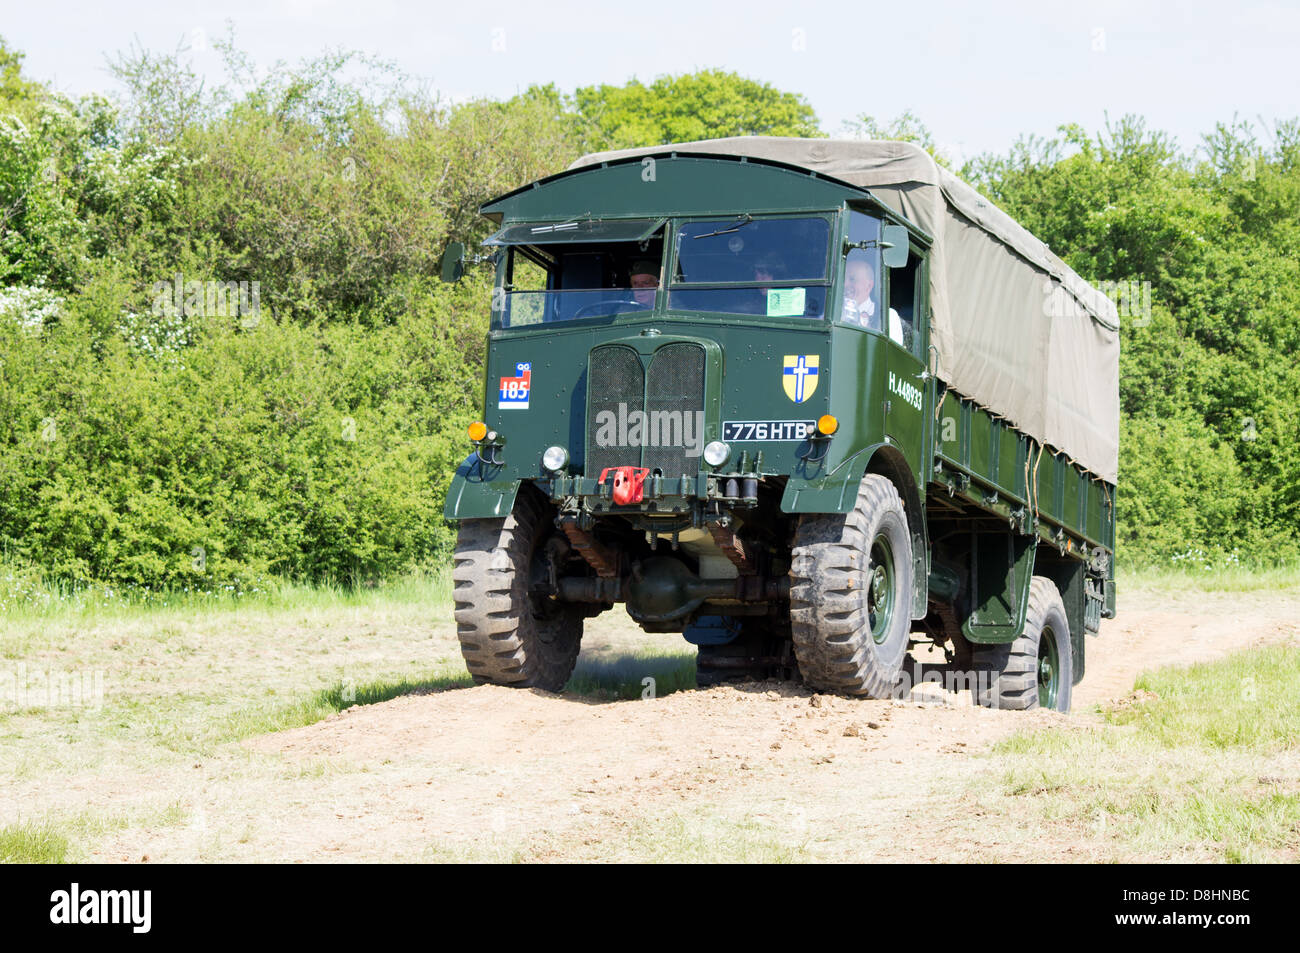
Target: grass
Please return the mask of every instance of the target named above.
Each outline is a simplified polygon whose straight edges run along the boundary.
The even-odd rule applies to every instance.
[[[1293,642],[1238,653],[1216,662],[1155,671],[1140,677],[1133,695],[1101,711],[1101,723],[1070,730],[1051,729],[1016,735],[993,748],[999,767],[993,791],[997,808],[1023,820],[1034,819],[1043,825],[1044,836],[1089,834],[1100,861],[1163,860],[1246,862],[1294,862],[1300,859],[1300,646]]]
[[[284,584],[264,591],[239,594],[115,592],[113,599],[96,599],[90,590],[30,587],[21,606],[5,608],[0,632],[0,857],[13,862],[83,860],[99,845],[120,841],[122,804],[130,804],[135,824],[167,825],[158,796],[201,804],[206,784],[269,784],[286,770],[281,760],[230,743],[319,721],[354,705],[374,704],[407,695],[460,689],[472,684],[457,647],[448,575],[411,576],[373,589]],[[694,680],[693,647],[655,651],[598,625],[566,691],[603,700],[642,697],[648,676],[657,696],[690,687]],[[20,707],[12,690],[21,681],[49,677],[103,685],[92,706],[29,691]],[[239,830],[215,832],[197,848],[202,856],[226,856]],[[341,761],[323,772],[351,774],[363,768]],[[13,566],[0,562],[0,577]]]
[[[69,852],[69,838],[50,822],[20,822],[0,828],[0,863],[13,864],[46,864],[65,863]]]
[[[240,740],[257,735],[310,725],[352,706],[381,703],[405,695],[414,695],[470,687],[473,683],[467,672],[457,672],[433,674],[421,679],[404,678],[374,681],[358,687],[350,683],[339,683],[329,688],[320,690],[309,697],[286,705],[260,707],[241,710],[223,724],[212,740],[219,744]]]
[[[1288,592],[1300,594],[1300,561],[1272,563],[1227,562],[1196,564],[1189,563],[1137,566],[1117,565],[1117,589],[1122,599],[1127,592],[1178,592],[1215,593]]]
[[[368,784],[366,767],[327,755],[300,767],[230,742],[311,724],[351,706],[379,703],[404,695],[453,690],[472,684],[458,652],[448,578],[436,575],[409,577],[372,589],[286,585],[244,594],[122,592],[98,602],[84,591],[33,588],[0,628],[0,862],[54,862],[83,859],[111,844],[131,844],[144,828],[182,825],[200,804],[221,820],[184,842],[203,859],[231,859],[250,835],[244,809],[217,807],[249,792],[282,792],[300,776],[309,802],[313,776],[339,791]],[[1146,674],[1132,697],[1089,723],[1016,736],[993,753],[991,780],[977,781],[973,796],[987,800],[989,830],[1024,830],[1084,845],[1095,860],[1300,860],[1300,649],[1287,645],[1192,668]],[[806,844],[770,826],[716,816],[706,807],[675,814],[629,815],[619,844],[583,841],[582,825],[542,837],[461,848],[430,840],[429,856],[450,859],[807,860]],[[640,699],[650,686],[658,698],[694,685],[694,648],[681,641],[658,640],[597,621],[590,624],[582,658],[565,691],[599,700]],[[1300,568],[1277,567],[1259,572],[1231,567],[1212,570],[1164,569],[1121,573],[1120,588],[1165,587],[1161,593],[1300,591]],[[103,674],[103,704],[79,707],[54,700],[7,706],[2,680],[21,665],[30,673]]]
[[[738,819],[725,818],[710,810],[702,809],[640,818],[626,826],[617,856],[611,858],[606,846],[588,851],[590,860],[616,860],[639,863],[783,863],[806,862],[813,859],[806,848],[807,835],[796,835],[797,843],[790,843],[779,831],[748,818]]]
[[[815,859],[807,848],[808,834],[783,830],[748,818],[732,819],[704,807],[637,817],[620,825],[618,838],[593,837],[581,824],[562,832],[550,831],[532,836],[489,834],[472,845],[454,845],[435,842],[425,847],[421,861],[445,863],[534,863],[538,862],[657,863],[805,863]]]
[[[1237,749],[1266,752],[1300,745],[1300,647],[1292,643],[1236,654],[1217,662],[1176,669],[1165,669],[1142,675],[1135,685],[1140,701],[1111,708],[1105,715],[1111,724],[1131,726],[1165,746],[1196,746],[1212,749]]]
[[[566,687],[566,691],[603,700],[625,700],[660,697],[679,691],[695,687],[695,650],[683,643],[682,654],[638,651],[611,658],[585,658],[580,661]]]
[[[98,839],[107,834],[142,824],[169,826],[182,824],[190,818],[190,812],[180,802],[172,802],[160,808],[139,810],[128,813],[83,811],[68,815],[53,813],[37,821],[20,821],[0,828],[0,863],[64,863],[84,859],[84,844]]]
[[[95,602],[83,591],[42,590],[50,597],[5,610],[0,645],[0,826],[4,831],[0,857],[15,861],[78,858],[113,829],[107,825],[123,801],[143,801],[153,810],[156,791],[190,791],[196,783],[193,766],[215,757],[224,744],[258,734],[309,724],[350,706],[471,684],[456,649],[448,578],[438,575],[406,578],[372,590],[284,585],[272,591],[235,595],[134,593],[115,602]],[[31,699],[30,685],[53,684],[58,678],[102,686],[102,696],[85,705],[43,691]],[[67,817],[68,801],[84,805],[85,816]],[[15,687],[24,679],[29,692],[21,703]],[[134,795],[140,776],[152,781]]]
[[[185,613],[234,610],[303,610],[343,607],[366,607],[378,604],[451,603],[451,582],[449,569],[408,574],[372,587],[356,587],[333,582],[307,583],[268,578],[248,586],[187,587],[158,590],[145,587],[102,582],[79,584],[48,578],[36,567],[8,557],[0,557],[0,612],[10,621],[83,619],[102,620],[137,617],[141,612],[174,612]]]

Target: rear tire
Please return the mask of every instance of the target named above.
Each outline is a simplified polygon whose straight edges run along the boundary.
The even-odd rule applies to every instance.
[[[453,586],[457,632],[466,666],[474,681],[516,687],[535,687],[559,693],[572,674],[580,649],[584,614],[578,606],[556,602],[533,591],[531,580],[544,577],[543,544],[553,532],[550,506],[526,486],[521,488],[510,516],[503,519],[474,519],[460,521],[454,559]]]
[[[861,481],[853,510],[846,514],[804,515],[797,525],[790,572],[792,637],[803,681],[815,689],[884,699],[892,694],[909,646],[913,581],[911,541],[904,505],[894,485],[883,476],[868,474]]]
[[[1055,584],[1048,577],[1034,576],[1031,581],[1024,631],[1020,637],[1007,644],[972,646],[977,679],[975,692],[978,703],[985,707],[1018,710],[1045,708],[1066,712],[1070,709],[1073,677],[1070,630],[1063,602]]]

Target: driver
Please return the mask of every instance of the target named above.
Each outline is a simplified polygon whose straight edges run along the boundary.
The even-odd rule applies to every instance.
[[[639,260],[633,264],[630,270],[630,282],[633,297],[638,305],[644,309],[650,309],[654,307],[657,290],[659,286],[659,268],[657,263],[646,260]]]

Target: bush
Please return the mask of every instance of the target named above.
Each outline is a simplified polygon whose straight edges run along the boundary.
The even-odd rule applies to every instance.
[[[440,512],[446,488],[466,449],[464,429],[481,404],[484,289],[471,281],[454,288],[414,283],[405,288],[406,305],[393,323],[371,328],[361,321],[302,325],[265,318],[249,330],[236,319],[201,319],[190,322],[191,345],[158,353],[134,348],[120,336],[100,339],[102,354],[93,355],[84,301],[72,300],[67,317],[38,335],[13,322],[0,327],[7,371],[1,391],[0,541],[16,555],[38,562],[56,576],[77,580],[108,579],[148,586],[245,584],[265,573],[305,579],[361,582],[446,558],[453,537]]]

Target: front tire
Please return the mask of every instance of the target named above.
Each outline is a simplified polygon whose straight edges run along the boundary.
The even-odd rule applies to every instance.
[[[1042,708],[1066,712],[1070,709],[1073,677],[1070,631],[1064,605],[1056,585],[1048,577],[1034,576],[1031,580],[1028,606],[1022,635],[1009,644],[973,646],[977,701],[985,707],[1018,710]]]
[[[554,692],[561,691],[571,675],[579,654],[584,616],[579,606],[558,603],[534,592],[533,579],[546,578],[543,545],[553,531],[550,506],[525,486],[521,488],[510,516],[503,519],[465,519],[459,525],[453,572],[453,592],[458,639],[467,668],[475,682],[517,687],[535,687]]]
[[[884,699],[892,694],[908,650],[913,582],[911,540],[904,505],[894,485],[881,475],[869,474],[862,478],[854,508],[847,514],[804,515],[798,523],[791,561],[791,621],[795,652],[804,681],[815,689]]]

